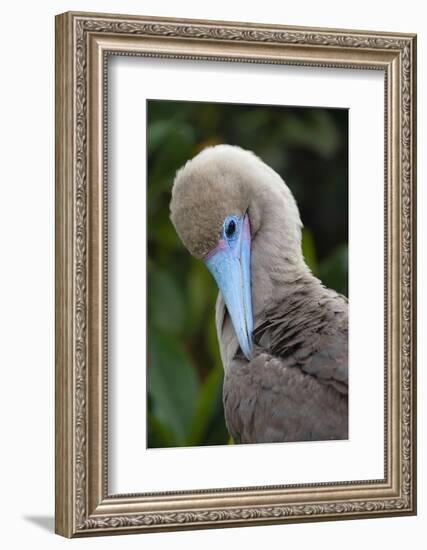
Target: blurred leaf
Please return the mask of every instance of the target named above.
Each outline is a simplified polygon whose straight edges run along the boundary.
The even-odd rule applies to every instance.
[[[218,402],[222,403],[222,391],[223,369],[221,364],[217,364],[210,372],[202,387],[197,403],[196,412],[194,416],[187,441],[189,445],[201,445],[206,438],[207,432],[217,410]]]
[[[174,278],[165,270],[153,265],[148,272],[148,317],[150,325],[167,332],[174,333],[180,333],[184,329],[186,313],[186,309],[184,299],[181,292],[176,283]]]
[[[173,433],[163,424],[162,424],[154,414],[148,412],[148,439],[147,443],[149,448],[173,447],[179,444]]]
[[[151,155],[157,152],[163,152],[167,148],[169,152],[173,151],[174,158],[181,156],[183,151],[194,144],[194,131],[192,127],[186,123],[180,122],[178,125],[175,120],[171,119],[167,120],[163,120],[155,121],[150,124],[148,128],[147,139],[148,153]],[[170,157],[164,159],[166,163],[170,163]]]
[[[211,137],[198,143],[195,149],[194,154],[196,154],[200,152],[204,149],[208,147],[210,147],[223,143],[224,140],[219,136],[213,136]]]
[[[215,312],[214,308],[210,313],[206,324],[207,324],[205,331],[206,339],[206,343],[212,359],[215,364],[219,362],[222,364],[220,354],[219,348],[218,337],[216,329],[215,318]]]
[[[348,280],[347,276],[348,270],[348,251],[347,246],[342,246],[337,248],[334,252],[319,265],[318,272],[318,276],[326,286],[335,290],[338,292],[348,296]]]
[[[317,266],[315,249],[314,242],[311,232],[308,228],[304,227],[302,233],[302,249],[305,261],[307,265],[311,270],[314,274],[316,271]]]
[[[183,159],[187,160],[193,156],[193,151],[196,143],[195,139],[194,130],[189,124],[181,121],[178,124],[175,119],[171,118],[151,122],[148,127],[147,136],[148,160],[148,212],[152,215],[158,212],[164,204],[164,200],[162,196],[167,192],[166,201],[169,202],[170,196],[169,194],[176,171],[183,163]]]
[[[182,249],[182,244],[169,218],[169,212],[167,211],[162,215],[158,215],[149,217],[148,224],[150,226],[154,225],[156,227],[155,231],[149,229],[149,235],[150,241],[157,244],[168,251],[178,248]]]
[[[333,120],[326,109],[311,109],[306,112],[302,111],[299,115],[291,113],[284,119],[283,126],[283,134],[286,138],[289,144],[293,145],[304,146],[313,150],[317,153],[325,157],[331,156],[335,151],[339,143],[339,135]]]
[[[241,134],[246,135],[250,138],[250,136],[259,131],[268,124],[268,111],[261,109],[255,109],[257,110],[243,111],[240,116],[236,117],[236,126],[238,127]]]
[[[150,360],[150,365],[148,371],[148,390],[152,399],[153,407],[153,412],[158,422],[168,427],[175,437],[177,444],[184,445],[189,428],[194,414],[198,391],[198,383],[195,371],[187,354],[173,337],[149,330],[148,337],[148,349]]]
[[[187,281],[187,305],[189,312],[188,330],[192,332],[199,328],[203,318],[207,310],[212,314],[214,310],[217,291],[217,287],[204,263],[198,260],[192,259]]]

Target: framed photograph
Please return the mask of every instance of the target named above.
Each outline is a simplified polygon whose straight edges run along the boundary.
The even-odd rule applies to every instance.
[[[409,34],[325,29],[69,12],[56,17],[56,533],[68,537],[416,514],[416,317],[415,142],[416,98],[416,35]]]

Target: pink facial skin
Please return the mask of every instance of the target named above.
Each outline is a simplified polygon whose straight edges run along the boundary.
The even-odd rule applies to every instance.
[[[205,262],[211,257],[219,251],[222,250],[226,250],[227,246],[227,244],[223,238],[220,238],[216,247],[209,252],[203,259],[204,263]]]

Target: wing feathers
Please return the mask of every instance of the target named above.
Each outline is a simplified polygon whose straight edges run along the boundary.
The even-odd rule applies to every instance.
[[[224,384],[224,402],[227,425],[235,441],[241,443],[338,439],[346,439],[348,435],[348,326],[347,299],[321,286],[316,288],[316,292],[293,293],[291,298],[280,303],[266,313],[254,332],[255,356],[249,364],[238,352],[227,365]]]

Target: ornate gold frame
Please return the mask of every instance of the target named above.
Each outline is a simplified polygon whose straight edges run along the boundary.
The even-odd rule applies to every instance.
[[[414,514],[416,509],[415,338],[416,245],[415,192],[416,35],[304,28],[224,22],[184,20],[84,13],[66,13],[56,17],[56,511],[56,532],[66,537],[169,530]],[[106,330],[104,269],[106,260],[105,240],[106,64],[107,55],[132,55],[236,62],[290,64],[323,67],[365,68],[384,71],[385,81],[386,290],[385,435],[385,479],[354,482],[150,494],[108,495],[106,473]]]

